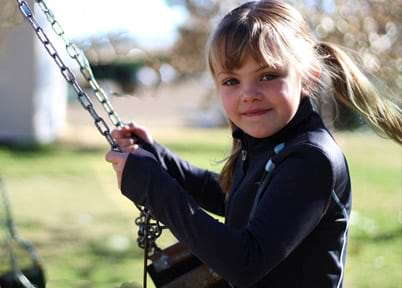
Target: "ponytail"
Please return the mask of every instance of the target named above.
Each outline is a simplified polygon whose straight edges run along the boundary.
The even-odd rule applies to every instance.
[[[324,42],[320,42],[316,47],[318,55],[324,65],[322,73],[329,73],[330,78],[334,89],[333,93],[336,100],[351,109],[357,111],[380,136],[385,136],[390,138],[402,145],[402,110],[397,104],[388,99],[380,97],[379,93],[374,86],[345,52],[333,44]]]

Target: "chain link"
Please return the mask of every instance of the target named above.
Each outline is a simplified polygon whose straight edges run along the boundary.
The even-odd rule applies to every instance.
[[[88,111],[94,121],[94,123],[100,134],[104,136],[113,150],[122,152],[120,148],[111,135],[110,129],[104,119],[97,114],[92,101],[81,87],[71,69],[65,65],[54,46],[36,20],[29,6],[25,0],[16,0],[23,15],[29,22],[37,35],[38,38],[54,61],[59,68],[62,75],[75,91],[79,102],[84,109]],[[117,127],[123,126],[123,124],[118,116],[115,112],[105,93],[97,82],[89,65],[89,61],[78,47],[69,41],[65,35],[64,31],[52,12],[43,0],[36,0],[36,1],[48,20],[55,33],[62,38],[65,44],[68,55],[77,62],[80,68],[80,72],[89,83],[91,88],[97,99],[102,105],[114,125]],[[162,231],[165,227],[161,226],[160,222],[151,218],[148,209],[137,206],[140,211],[140,216],[135,219],[135,223],[139,228],[137,242],[140,248],[146,248],[149,244],[149,250],[145,252],[147,257],[160,250],[155,241],[161,235]]]
[[[165,227],[161,225],[159,221],[149,218],[147,219],[147,213],[141,213],[141,215],[135,219],[135,223],[138,227],[138,234],[137,243],[140,248],[144,249],[146,246],[146,240],[150,246],[149,246],[147,251],[149,256],[162,250],[157,246],[155,241],[157,240]]]

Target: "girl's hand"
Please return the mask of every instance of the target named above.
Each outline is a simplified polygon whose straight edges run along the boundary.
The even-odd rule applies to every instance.
[[[121,183],[122,175],[127,159],[129,153],[122,153],[113,151],[109,151],[105,156],[105,160],[110,163],[112,163],[114,169],[116,174],[119,189],[121,189]]]
[[[137,125],[134,121],[122,127],[117,128],[112,130],[111,135],[115,140],[120,147],[123,152],[129,153],[135,151],[138,147],[138,140],[132,138],[136,136],[140,138],[144,141],[150,144],[153,144],[153,139],[150,133],[144,126]]]

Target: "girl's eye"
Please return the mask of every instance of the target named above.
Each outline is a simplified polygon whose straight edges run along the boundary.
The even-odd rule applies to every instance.
[[[278,76],[279,75],[271,74],[264,74],[261,79],[261,80],[266,81],[272,80],[277,78]]]
[[[231,78],[230,79],[224,80],[222,83],[223,86],[232,86],[237,84],[240,82],[237,79]]]

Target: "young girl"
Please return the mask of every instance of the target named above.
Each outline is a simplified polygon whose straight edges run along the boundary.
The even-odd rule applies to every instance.
[[[146,129],[134,123],[113,131],[113,136],[125,153],[107,152],[106,161],[113,163],[121,190],[125,196],[134,202],[149,208],[153,215],[167,226],[178,239],[188,245],[194,254],[218,274],[235,287],[320,287],[342,287],[351,201],[351,186],[346,160],[311,103],[316,99],[333,93],[337,100],[358,111],[380,133],[402,143],[401,112],[397,106],[386,100],[379,98],[374,88],[345,53],[334,44],[316,42],[301,15],[289,5],[277,0],[247,2],[225,16],[210,39],[208,58],[210,69],[233,132],[233,146],[232,153],[219,176],[211,172],[194,167],[154,141]],[[225,216],[225,223],[220,223],[200,208]],[[129,137],[133,132],[146,143],[141,146]]]

